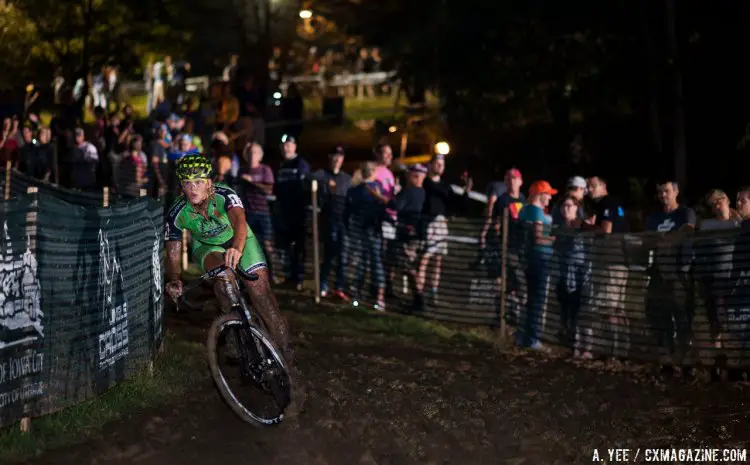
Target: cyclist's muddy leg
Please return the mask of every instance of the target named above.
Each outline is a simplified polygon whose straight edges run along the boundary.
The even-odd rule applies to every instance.
[[[271,336],[282,351],[287,364],[294,365],[293,354],[287,321],[281,313],[277,302],[270,285],[270,275],[267,268],[260,268],[253,272],[258,275],[259,279],[255,281],[245,281],[248,290],[250,302],[254,309],[258,312],[265,323]]]
[[[224,271],[212,281],[212,285],[214,293],[220,304],[222,313],[230,311],[232,304],[231,292],[235,290],[234,283],[234,274],[228,271]],[[224,258],[222,254],[218,252],[211,252],[203,259],[203,269],[208,270],[217,267],[224,263]]]

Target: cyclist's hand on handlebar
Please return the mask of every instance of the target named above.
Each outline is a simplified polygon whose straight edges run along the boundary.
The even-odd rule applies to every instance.
[[[225,265],[229,268],[233,270],[236,268],[242,255],[238,249],[232,248],[228,248],[225,253]]]
[[[183,293],[183,285],[182,281],[172,281],[166,284],[166,290],[171,299],[176,302]]]

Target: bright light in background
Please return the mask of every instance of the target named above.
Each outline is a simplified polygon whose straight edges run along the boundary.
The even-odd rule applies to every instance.
[[[274,92],[273,97],[273,98],[278,99],[280,99],[282,96],[283,95],[279,92]]]
[[[389,129],[388,129],[390,133],[395,133],[397,131],[397,127],[395,126],[390,126]]]
[[[301,10],[299,13],[299,17],[302,19],[310,19],[312,16],[312,11],[305,9],[306,10]]]
[[[435,152],[440,155],[448,155],[450,152],[450,147],[448,143],[443,141],[436,143],[435,145]]]

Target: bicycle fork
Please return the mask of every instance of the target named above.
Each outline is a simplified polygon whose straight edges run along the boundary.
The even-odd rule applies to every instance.
[[[262,378],[258,381],[263,381],[263,377],[267,363],[265,355],[265,349],[258,339],[252,336],[249,331],[242,330],[250,327],[253,316],[245,300],[240,295],[241,290],[237,280],[223,279],[219,278],[221,287],[220,292],[222,292],[226,298],[230,312],[236,312],[240,317],[242,321],[242,329],[235,329],[234,336],[238,351],[243,367],[250,367],[255,368]],[[251,339],[257,354],[257,360],[253,361],[248,355],[246,351],[249,341],[245,341],[248,337]]]

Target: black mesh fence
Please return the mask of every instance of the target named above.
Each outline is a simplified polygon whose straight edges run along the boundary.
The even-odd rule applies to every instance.
[[[479,241],[485,218],[411,216],[406,222],[391,219],[363,224],[361,210],[356,208],[347,220],[331,222],[324,212],[318,216],[320,281],[326,299],[337,299],[336,290],[363,306],[410,313],[433,319],[500,328],[517,343],[524,346],[551,346],[584,358],[611,358],[693,365],[723,363],[745,366],[750,354],[750,288],[746,285],[750,270],[750,234],[734,222],[726,230],[667,233],[602,234],[546,228],[544,234],[554,237],[554,243],[546,246],[537,245],[530,224],[510,221],[507,238],[500,229],[491,228],[485,242]],[[304,273],[306,283],[314,280],[312,213],[306,218]],[[276,276],[291,276],[284,241],[277,230]],[[285,212],[277,206],[273,211],[275,223],[283,224]],[[341,259],[346,265],[339,271]]]
[[[161,342],[163,322],[162,271],[163,236],[163,202],[146,198],[123,201],[113,198],[109,207],[103,207],[103,196],[80,194],[40,183],[37,192],[29,192],[29,180],[14,173],[11,179],[11,198],[3,203],[2,217],[4,232],[1,263],[0,312],[0,427],[24,417],[46,414],[100,394],[149,363]]]

